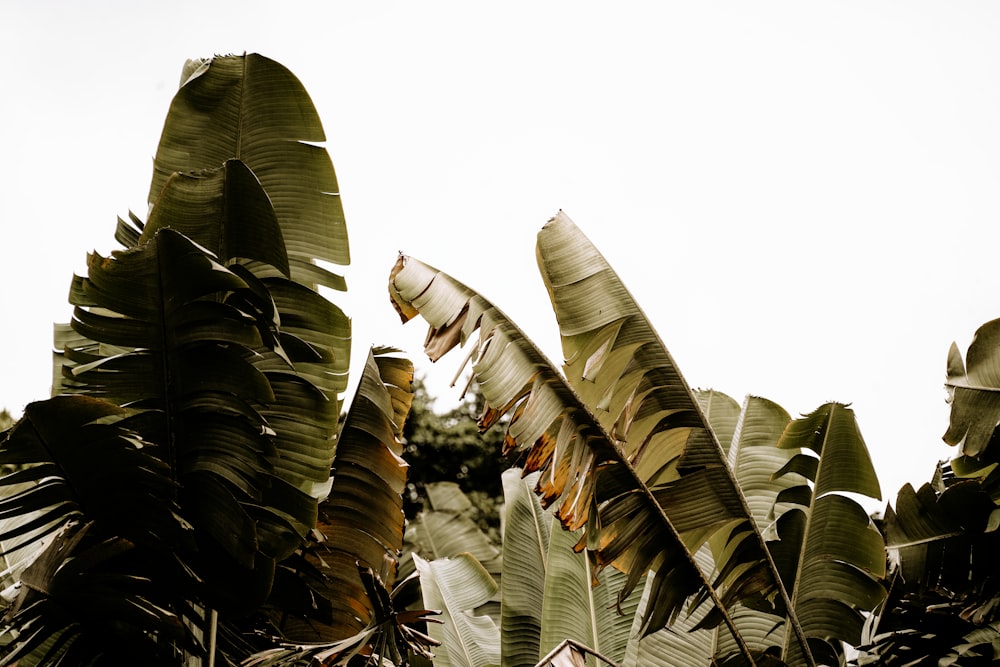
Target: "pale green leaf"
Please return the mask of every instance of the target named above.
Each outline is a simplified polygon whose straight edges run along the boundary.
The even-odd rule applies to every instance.
[[[540,649],[544,655],[567,638],[589,647],[617,662],[624,657],[642,590],[638,588],[621,604],[621,614],[617,602],[617,590],[621,587],[623,574],[610,568],[596,573],[586,553],[576,553],[573,548],[581,534],[564,530],[557,522],[552,527],[545,580]],[[587,664],[596,664],[592,657]]]
[[[497,593],[497,585],[480,563],[468,553],[451,558],[427,561],[414,554],[414,563],[419,574],[425,608],[440,610],[442,624],[428,624],[429,635],[442,643],[435,653],[434,667],[492,667],[500,665],[500,632],[491,617],[474,615],[473,610],[486,602]]]
[[[739,423],[741,408],[737,402],[725,394],[714,390],[695,390],[695,397],[708,423],[727,456],[729,456],[731,445]]]
[[[512,468],[502,474],[506,514],[503,547],[504,573],[501,582],[501,617],[502,663],[505,667],[518,667],[534,663],[540,656],[540,635],[542,623],[544,586],[540,584],[546,573],[552,517],[550,512],[544,511],[532,489],[538,478],[538,472],[523,479],[520,469]]]

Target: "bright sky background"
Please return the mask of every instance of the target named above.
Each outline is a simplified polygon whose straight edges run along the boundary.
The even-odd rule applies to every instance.
[[[978,325],[1000,316],[1000,5],[988,2],[502,2],[134,2],[0,0],[0,58],[6,63],[0,115],[2,239],[0,243],[0,404],[18,414],[25,404],[49,395],[52,323],[69,319],[68,286],[89,250],[112,251],[116,216],[145,211],[152,157],[185,58],[256,51],[283,63],[304,82],[323,118],[348,220],[353,262],[345,307],[353,316],[357,358],[373,343],[403,346],[425,373],[422,322],[401,327],[386,294],[386,277],[399,249],[439,268],[478,290],[508,313],[554,359],[559,359],[558,333],[534,260],[535,232],[562,207],[606,255],[652,320],[692,386],[767,396],[797,415],[832,399],[853,403],[888,498],[906,481],[922,482],[951,450],[940,441],[949,420],[943,385],[947,349],[954,339],[964,352]],[[448,355],[428,374],[432,389],[446,407],[458,393],[445,387],[460,358]]]

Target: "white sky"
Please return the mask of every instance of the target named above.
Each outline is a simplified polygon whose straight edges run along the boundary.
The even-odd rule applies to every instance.
[[[49,394],[51,322],[68,320],[68,283],[89,250],[111,251],[116,215],[145,211],[152,156],[185,58],[256,51],[283,63],[303,81],[321,113],[340,181],[351,238],[350,295],[342,304],[353,316],[357,358],[373,343],[404,346],[422,369],[423,323],[400,326],[386,296],[386,277],[399,249],[434,265],[482,292],[510,315],[554,359],[558,359],[558,332],[534,261],[534,233],[562,207],[601,249],[647,312],[692,386],[770,397],[796,415],[831,399],[853,403],[888,498],[906,481],[922,482],[951,450],[940,442],[949,417],[943,385],[947,348],[956,339],[964,352],[977,326],[1000,315],[1000,227],[1000,5],[987,2],[501,2],[188,2],[155,3],[0,0],[0,56],[5,64],[0,111],[2,241],[0,245],[0,404],[14,411]],[[458,394],[444,386],[460,359],[447,356],[428,376],[445,406]]]

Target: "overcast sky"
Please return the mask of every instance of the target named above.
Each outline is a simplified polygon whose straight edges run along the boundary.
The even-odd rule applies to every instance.
[[[0,404],[18,414],[25,404],[49,395],[52,323],[69,318],[68,286],[89,250],[112,251],[116,216],[135,210],[144,216],[153,154],[185,58],[257,51],[284,64],[302,80],[323,117],[351,234],[350,294],[340,302],[353,316],[356,358],[373,343],[403,346],[425,373],[422,322],[401,327],[386,295],[386,277],[400,249],[476,288],[510,315],[554,359],[559,360],[558,332],[534,260],[535,232],[562,207],[606,255],[656,326],[692,386],[769,397],[797,415],[830,400],[853,403],[888,498],[906,481],[922,482],[951,450],[940,441],[949,420],[943,385],[947,348],[954,339],[964,351],[979,325],[1000,315],[1000,5],[988,2],[502,2],[101,2],[0,0],[0,55],[6,64],[0,118],[2,352],[0,356]],[[428,375],[444,406],[456,399],[445,384],[460,359],[447,356]]]

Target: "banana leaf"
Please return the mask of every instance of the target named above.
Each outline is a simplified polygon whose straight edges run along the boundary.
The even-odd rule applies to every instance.
[[[772,475],[780,470],[796,452],[777,448],[777,443],[790,419],[788,413],[775,403],[759,397],[747,396],[741,407],[722,393],[698,391],[696,395],[715,433],[731,433],[728,457],[757,525],[765,537],[776,537],[774,523],[778,514],[786,505],[774,506],[778,495],[783,489],[807,483],[805,478],[790,473],[776,479]],[[706,664],[723,661],[740,649],[731,640],[729,634],[715,629],[700,628],[706,611],[702,612],[683,619],[673,629],[665,629],[644,637],[633,635],[624,664],[628,667],[640,665],[658,666],[676,664],[677,656],[684,655],[684,664]],[[733,621],[756,658],[784,645],[785,619],[763,610],[740,606],[733,610]],[[703,570],[715,572],[716,567],[711,548],[707,544],[696,555]],[[726,540],[721,538],[711,546],[724,551]],[[731,411],[734,404],[738,411],[735,420]],[[648,593],[644,596],[643,605],[648,603]]]
[[[495,667],[500,665],[500,631],[491,617],[475,615],[472,611],[493,597],[497,591],[497,585],[480,563],[468,553],[456,557],[427,561],[414,553],[413,560],[419,573],[425,608],[440,609],[442,624],[429,626],[429,634],[441,644],[435,655],[434,667]]]
[[[701,406],[659,336],[610,265],[576,225],[561,211],[540,230],[535,253],[560,328],[566,378],[616,442],[618,447],[692,551],[714,537],[727,536],[728,548],[715,552],[716,584],[727,606],[746,597],[767,598],[785,606],[788,596],[751,511],[730,469],[727,453],[706,418]],[[794,639],[805,642],[794,608],[788,613]],[[663,603],[656,599],[647,609],[663,609]],[[719,622],[714,613],[704,621],[710,625]]]
[[[886,508],[885,529],[887,545],[894,568],[889,598],[869,629],[872,644],[865,649],[883,664],[975,664],[974,653],[982,650],[975,640],[978,636],[990,644],[996,638],[994,633],[976,634],[997,621],[997,610],[1000,606],[1000,586],[995,565],[1000,554],[1000,538],[990,525],[997,508],[979,479],[963,479],[950,476],[947,483],[925,484],[915,491],[909,483],[899,490],[895,506]],[[993,658],[990,649],[979,658]]]
[[[695,390],[694,395],[705,417],[727,456],[730,452],[732,443],[737,431],[741,414],[741,407],[735,400],[723,393],[713,390]]]
[[[330,496],[322,502],[315,537],[293,557],[282,562],[269,604],[273,622],[282,631],[284,650],[256,655],[262,664],[294,664],[294,660],[321,656],[329,660],[348,660],[352,652],[397,660],[409,650],[422,654],[430,640],[406,625],[413,620],[425,620],[426,612],[402,612],[390,590],[394,583],[398,558],[403,544],[402,492],[405,486],[407,465],[402,459],[401,430],[412,401],[413,366],[409,361],[391,355],[396,350],[384,349],[371,351],[337,449]],[[325,644],[306,648],[291,646],[294,642]]]
[[[425,351],[433,361],[479,332],[471,353],[474,375],[487,402],[479,427],[486,429],[507,413],[506,449],[526,449],[525,471],[542,471],[536,491],[541,495],[543,505],[556,507],[556,517],[568,530],[586,529],[576,548],[590,550],[598,571],[611,563],[628,575],[617,599],[624,602],[650,569],[661,575],[646,627],[655,630],[678,616],[687,598],[702,590],[719,610],[723,622],[730,622],[725,610],[734,600],[723,601],[693,561],[692,547],[705,540],[704,529],[687,529],[693,543],[685,543],[663,511],[663,506],[680,500],[686,489],[665,487],[660,496],[653,496],[637,468],[633,467],[565,381],[530,341],[491,303],[447,275],[412,258],[401,255],[390,276],[390,294],[404,322],[419,312],[430,325]],[[730,522],[724,512],[711,511],[708,522]],[[713,479],[692,477],[698,485],[713,484]],[[698,522],[697,512],[684,520]]]
[[[188,61],[180,88],[172,101],[154,161],[154,173],[149,192],[149,203],[156,204],[168,180],[177,172],[187,173],[219,168],[233,157],[243,162],[255,174],[273,204],[294,278],[336,287],[336,279],[317,280],[314,259],[344,265],[349,263],[347,233],[335,172],[327,151],[317,144],[326,138],[318,115],[302,83],[282,65],[257,54]]]
[[[520,469],[512,468],[502,473],[505,507],[505,526],[503,544],[503,560],[506,566],[501,582],[501,663],[503,667],[518,667],[536,662],[541,654],[540,645],[545,587],[538,584],[546,577],[552,519],[552,515],[544,510],[533,492],[538,473],[522,478]]]
[[[271,303],[255,288],[253,276],[223,267],[212,254],[171,229],[162,229],[144,245],[105,258],[95,253],[90,256],[88,276],[75,280],[73,329],[89,340],[125,350],[105,357],[89,348],[66,348],[63,373],[76,390],[144,411],[138,416],[145,436],[162,447],[162,460],[169,466],[186,519],[198,527],[199,539],[236,562],[237,568],[219,567],[221,575],[244,571],[259,584],[235,589],[265,597],[272,563],[290,554],[316,522],[316,498],[273,473],[273,461],[281,452],[275,449],[273,430],[260,409],[277,401],[267,374],[254,365],[254,349],[264,347],[263,331],[277,341]],[[229,582],[219,591],[228,599]]]
[[[768,543],[788,588],[793,589],[792,600],[814,653],[823,661],[836,660],[840,641],[856,646],[861,643],[865,614],[874,611],[885,600],[886,591],[881,582],[886,577],[886,557],[884,539],[863,508],[846,493],[881,499],[877,478],[852,410],[843,404],[827,403],[808,415],[790,422],[779,440],[778,447],[798,452],[775,476],[780,477],[789,473],[805,474],[814,486],[793,486],[778,494],[776,502],[786,501],[794,505],[777,519],[778,540]],[[792,666],[804,660],[796,643],[790,642],[787,634],[782,658]]]
[[[566,531],[557,523],[553,522],[545,576],[540,638],[540,650],[545,653],[550,651],[567,639],[574,641],[617,663],[624,658],[641,596],[643,582],[624,600],[617,600],[617,593],[626,583],[627,575],[613,568],[608,568],[596,572],[587,554],[574,553],[574,546],[581,536],[578,531]],[[586,660],[589,665],[597,664],[595,656]]]

